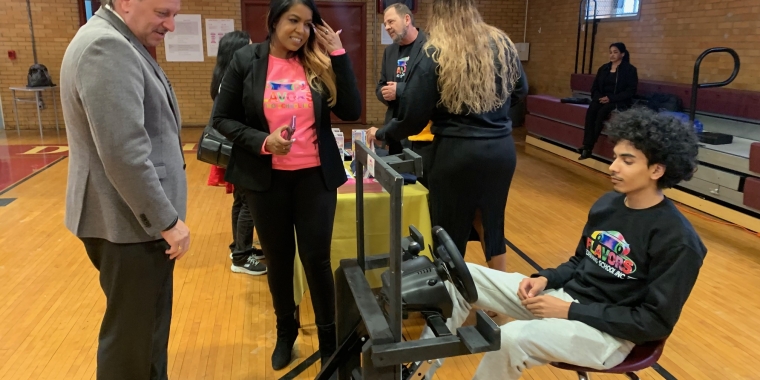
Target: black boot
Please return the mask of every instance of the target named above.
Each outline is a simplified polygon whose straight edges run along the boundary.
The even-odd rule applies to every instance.
[[[592,157],[592,151],[589,149],[583,149],[579,158],[579,160],[584,160],[589,158]]]
[[[294,314],[286,317],[277,317],[277,342],[272,357],[272,369],[279,370],[286,367],[292,361],[292,349],[298,335],[298,329]]]
[[[317,325],[317,329],[319,345],[319,348],[322,366],[324,366],[326,362],[333,354],[336,350],[337,346],[337,341],[336,328],[335,323],[327,325]]]

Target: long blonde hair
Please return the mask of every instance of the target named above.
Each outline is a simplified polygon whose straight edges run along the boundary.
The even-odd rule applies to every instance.
[[[506,102],[521,74],[518,55],[515,46],[506,34],[499,29],[485,23],[472,0],[434,0],[428,26],[428,39],[424,49],[438,65],[438,85],[441,95],[440,104],[453,113],[483,113],[495,110]],[[501,79],[499,88],[497,88],[497,78]]]
[[[294,54],[305,69],[308,83],[311,87],[316,89],[322,94],[327,96],[328,104],[332,108],[337,102],[337,93],[336,76],[331,64],[329,54],[319,47],[313,32],[310,32],[306,44]],[[321,16],[313,0],[281,0],[281,1],[270,1],[270,9],[267,16],[268,36],[270,40],[275,37],[275,25],[286,11],[296,4],[302,4],[308,7],[312,12],[312,22],[316,25],[324,25]]]
[[[333,108],[337,101],[337,95],[336,76],[331,64],[331,60],[326,52],[319,48],[315,40],[313,43],[307,42],[298,54],[300,61],[306,72],[308,81],[310,86],[317,89],[321,93],[327,95],[328,105]],[[310,36],[310,41],[313,37],[313,32]]]

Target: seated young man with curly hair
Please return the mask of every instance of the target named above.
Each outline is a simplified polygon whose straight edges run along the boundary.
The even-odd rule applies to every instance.
[[[615,160],[610,166],[611,180],[615,191],[603,195],[592,207],[574,256],[557,268],[543,270],[529,277],[516,273],[506,273],[468,263],[480,298],[470,306],[450,283],[446,283],[455,305],[453,315],[446,323],[452,331],[463,324],[472,306],[505,314],[517,320],[501,326],[501,350],[485,354],[475,374],[476,379],[519,379],[525,369],[551,362],[562,362],[597,369],[609,369],[621,363],[636,344],[660,340],[669,336],[694,285],[707,250],[689,222],[663,193],[663,189],[670,188],[682,181],[690,179],[697,166],[698,140],[692,128],[671,117],[640,109],[633,109],[616,115],[608,126],[608,134],[614,143]],[[427,327],[421,339],[433,337],[432,331]],[[433,366],[427,378],[441,365],[440,361]]]

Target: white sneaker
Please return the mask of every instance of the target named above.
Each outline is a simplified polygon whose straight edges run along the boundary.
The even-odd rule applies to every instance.
[[[251,275],[262,275],[267,273],[267,266],[261,262],[252,255],[250,255],[245,263],[241,265],[236,265],[234,262],[231,266],[231,270],[236,273],[243,273]]]

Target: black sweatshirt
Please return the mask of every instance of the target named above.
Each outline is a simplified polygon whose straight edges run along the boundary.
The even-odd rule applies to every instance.
[[[694,285],[707,250],[689,222],[667,198],[657,205],[643,210],[629,209],[624,203],[625,195],[609,192],[599,199],[590,210],[587,222],[575,254],[569,261],[554,269],[546,269],[532,276],[545,276],[548,280],[547,289],[562,289],[580,302],[571,304],[568,319],[580,321],[609,334],[638,344],[662,339],[669,336]]]

